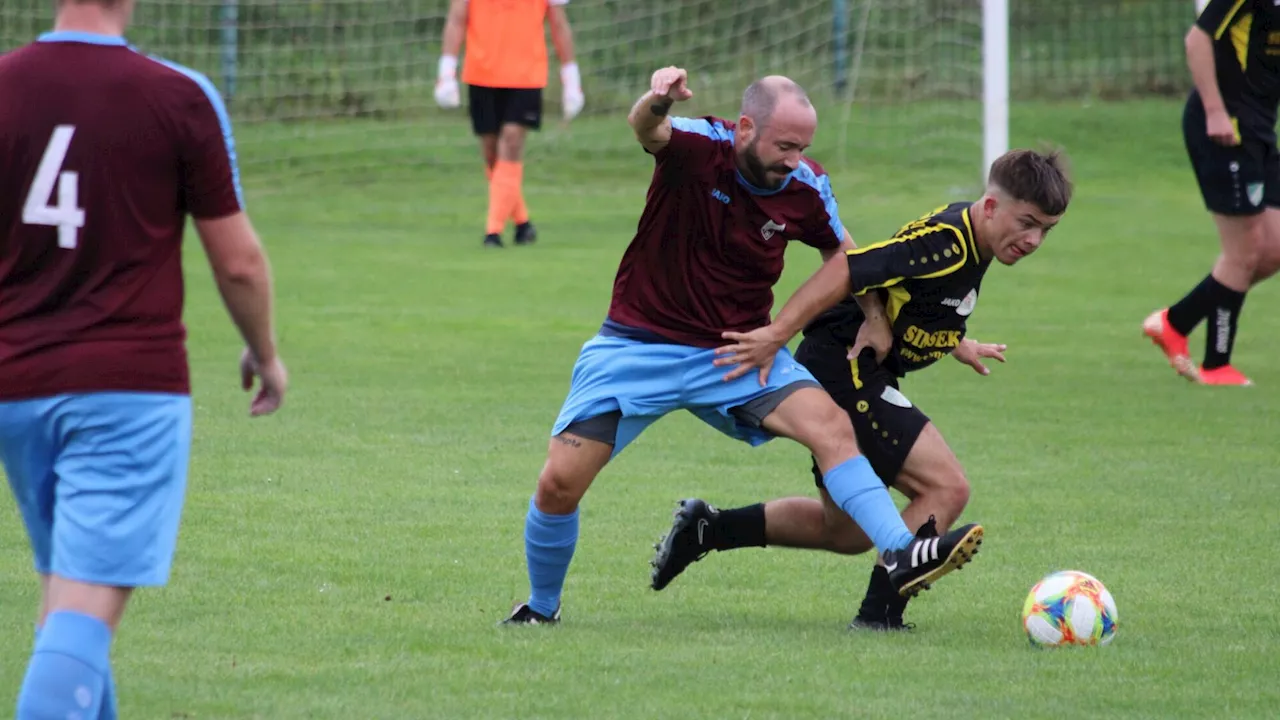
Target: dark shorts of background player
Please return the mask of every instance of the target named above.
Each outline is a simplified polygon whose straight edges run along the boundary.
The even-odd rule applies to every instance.
[[[1193,93],[1186,103],[1183,116],[1183,132],[1186,148],[1206,207],[1213,213],[1230,216],[1248,216],[1260,213],[1268,207],[1280,207],[1280,156],[1275,143],[1260,139],[1242,130],[1240,145],[1227,147],[1217,144],[1206,134],[1206,117],[1200,96]]]
[[[851,362],[847,357],[847,345],[821,333],[807,336],[796,350],[795,358],[810,371],[841,408],[850,416],[859,448],[868,459],[873,469],[887,486],[893,485],[918,437],[930,419],[914,405],[903,407],[884,398],[886,388],[898,389],[897,377],[874,362],[874,351],[866,349],[858,359],[860,388],[855,387]],[[812,468],[816,484],[820,488],[824,487],[822,475],[815,462]]]
[[[470,85],[468,89],[469,95],[469,109],[473,131],[477,135],[498,134],[502,124],[518,124],[534,130],[540,129],[542,114],[542,89],[510,88],[498,88]]]

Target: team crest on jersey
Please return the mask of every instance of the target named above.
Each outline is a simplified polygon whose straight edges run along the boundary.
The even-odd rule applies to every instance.
[[[1247,196],[1252,206],[1257,206],[1261,204],[1263,197],[1264,187],[1263,183],[1250,183],[1246,186]]]
[[[761,233],[764,240],[770,240],[776,232],[780,232],[784,231],[786,227],[785,223],[779,224],[770,219],[761,228]]]

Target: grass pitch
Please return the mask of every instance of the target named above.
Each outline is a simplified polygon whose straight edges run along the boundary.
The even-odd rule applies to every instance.
[[[234,373],[239,347],[195,242],[190,243],[188,312],[196,407],[196,440],[179,554],[171,586],[137,596],[115,646],[114,663],[124,718],[832,718],[1274,717],[1280,697],[1280,608],[1274,596],[1280,551],[1271,528],[1280,512],[1279,370],[1273,362],[1280,284],[1251,293],[1242,320],[1236,362],[1258,385],[1248,389],[1197,389],[1174,376],[1138,329],[1146,312],[1174,301],[1208,271],[1217,243],[1180,145],[1178,102],[1015,107],[1015,143],[1053,140],[1072,153],[1079,192],[1068,214],[1038,255],[1013,268],[993,267],[970,325],[972,337],[1009,344],[1008,361],[985,379],[951,360],[908,380],[903,391],[935,419],[968,471],[975,492],[964,519],[984,522],[988,538],[977,561],[911,604],[914,634],[884,636],[846,632],[873,560],[774,549],[712,554],[660,594],[647,589],[650,543],[666,528],[675,499],[696,494],[724,507],[813,491],[805,450],[784,440],[749,450],[679,413],[657,424],[605,471],[587,497],[560,628],[503,629],[494,625],[526,590],[521,524],[574,358],[604,316],[616,262],[634,230],[652,165],[640,151],[548,157],[554,134],[535,139],[526,192],[542,237],[536,247],[482,251],[483,177],[461,118],[457,144],[422,168],[383,176],[330,172],[252,195],[251,212],[269,247],[277,278],[282,349],[294,382],[285,410],[275,418],[251,422]],[[1119,603],[1119,635],[1108,648],[1036,652],[1021,635],[1019,612],[1025,593],[1042,574],[1067,567],[1099,576]],[[875,156],[831,171],[846,225],[863,244],[953,197],[931,170]],[[0,706],[11,707],[23,674],[37,592],[13,500],[0,498]],[[780,303],[818,264],[817,253],[796,245],[777,296]],[[574,132],[609,132],[619,119],[586,119]]]

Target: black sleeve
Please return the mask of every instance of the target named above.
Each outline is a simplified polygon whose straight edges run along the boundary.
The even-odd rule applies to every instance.
[[[1196,20],[1195,25],[1202,29],[1215,39],[1220,38],[1227,28],[1238,19],[1242,10],[1249,13],[1252,0],[1211,0]]]
[[[955,229],[947,225],[936,225],[921,228],[880,243],[847,251],[852,293],[860,295],[868,290],[894,286],[909,278],[927,278],[944,276],[963,267],[967,260],[967,244]]]

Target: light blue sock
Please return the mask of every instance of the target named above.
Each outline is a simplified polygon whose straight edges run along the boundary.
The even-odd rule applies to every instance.
[[[101,709],[99,714],[97,720],[118,720],[118,714],[112,669],[108,666],[105,679],[103,700]],[[35,629],[35,642],[38,644],[41,632],[41,626],[37,625]]]
[[[118,720],[118,715],[115,688],[112,670],[108,664],[105,678],[103,699],[101,708],[98,716],[98,720]]]
[[[102,705],[106,678],[109,673],[110,629],[100,619],[70,611],[58,611],[48,615],[36,642],[18,698],[17,707],[17,720],[65,720],[70,717],[98,718]]]
[[[525,529],[526,558],[531,589],[529,604],[532,609],[545,616],[551,617],[559,607],[564,580],[575,549],[579,528],[579,517],[577,509],[567,515],[553,515],[541,512],[531,499]]]
[[[875,473],[866,457],[859,455],[833,468],[824,475],[824,485],[834,501],[853,518],[881,552],[906,548],[914,538],[914,534],[906,527],[885,485]]]

